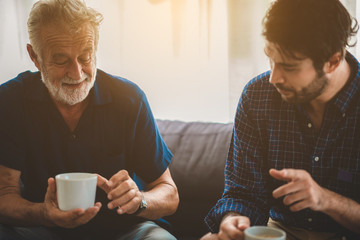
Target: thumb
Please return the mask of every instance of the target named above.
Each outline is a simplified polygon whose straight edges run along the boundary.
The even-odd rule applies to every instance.
[[[248,218],[242,218],[238,221],[237,226],[237,228],[242,231],[249,227],[250,227],[250,222]]]
[[[106,192],[104,193],[106,193],[110,192],[111,188],[109,185],[109,181],[105,178],[98,174],[97,175],[97,186],[103,190]]]
[[[45,200],[51,201],[55,201],[56,203],[56,188],[55,179],[53,178],[49,178],[48,180],[48,184],[47,191],[45,196]]]

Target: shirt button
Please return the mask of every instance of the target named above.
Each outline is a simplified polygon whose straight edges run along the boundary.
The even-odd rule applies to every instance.
[[[71,137],[72,139],[76,139],[76,135],[74,134],[72,134]]]
[[[342,240],[346,240],[348,239],[344,236],[340,239]]]
[[[311,128],[313,126],[311,125],[313,124],[309,123],[307,124],[308,128]]]
[[[309,221],[307,222],[312,222],[313,219],[311,218],[306,219]]]
[[[341,115],[344,117],[347,115],[344,113]]]
[[[319,161],[319,157],[316,156],[314,159],[316,162]]]

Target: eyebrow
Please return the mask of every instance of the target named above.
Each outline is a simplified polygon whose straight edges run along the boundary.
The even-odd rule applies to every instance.
[[[300,64],[298,63],[294,63],[292,64],[283,62],[279,62],[276,64],[283,66],[281,67],[286,67],[290,68],[296,67]],[[268,53],[268,49],[266,48],[264,48],[264,52],[266,56],[270,58]]]
[[[82,52],[89,52],[93,51],[93,47],[89,47],[85,48]]]
[[[284,67],[292,68],[290,67],[294,68],[292,67],[296,67],[300,64],[294,63],[296,64],[292,64],[284,63],[281,62],[279,63],[278,64]]]
[[[62,57],[67,57],[67,54],[61,53],[55,53],[53,56],[53,58]],[[82,51],[80,55],[85,53],[92,52],[93,50],[93,48],[91,47],[87,47],[89,48],[86,48]]]
[[[52,56],[53,60],[55,58],[67,57],[67,55],[62,53],[56,53]]]

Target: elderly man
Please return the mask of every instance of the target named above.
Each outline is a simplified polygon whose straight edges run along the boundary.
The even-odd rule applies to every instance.
[[[33,5],[28,21],[28,28],[31,45],[27,45],[28,52],[39,72],[25,72],[0,86],[0,239],[175,239],[172,235],[158,225],[155,220],[175,212],[179,202],[177,189],[172,179],[168,168],[172,155],[161,138],[144,93],[134,84],[122,78],[110,75],[96,68],[96,53],[99,36],[99,26],[102,16],[79,0],[41,0]],[[98,174],[98,186],[97,203],[91,208],[62,211],[58,208],[54,175],[65,172],[90,172]]]
[[[278,0],[273,2],[264,20],[265,52],[270,61],[271,71],[261,74],[249,82],[243,92],[237,110],[233,135],[225,170],[225,189],[222,197],[208,214],[205,220],[213,234],[209,234],[203,239],[243,239],[244,235],[243,231],[251,225],[268,225],[282,229],[287,232],[288,239],[360,239],[360,65],[356,58],[345,50],[351,37],[357,34],[358,26],[339,0]]]

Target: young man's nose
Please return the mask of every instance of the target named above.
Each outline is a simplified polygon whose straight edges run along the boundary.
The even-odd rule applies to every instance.
[[[279,68],[275,63],[272,67],[269,82],[274,85],[274,84],[279,83],[283,83],[284,81],[284,79],[282,75],[281,69],[279,69]]]

